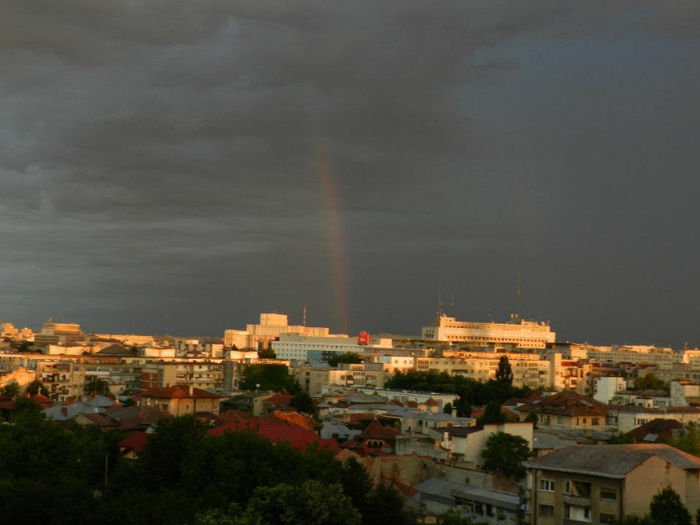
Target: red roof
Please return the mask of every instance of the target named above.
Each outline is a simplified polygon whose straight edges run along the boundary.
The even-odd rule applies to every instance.
[[[136,431],[131,433],[126,437],[117,443],[117,446],[124,452],[131,450],[138,454],[144,449],[147,442],[148,436],[145,432]]]
[[[174,385],[169,387],[152,389],[141,393],[139,397],[144,398],[175,399],[221,399],[222,396],[205,391],[201,389],[191,387],[187,385]]]
[[[373,439],[390,440],[394,440],[400,432],[392,427],[385,427],[380,424],[377,420],[371,422],[365,430],[360,436],[364,439]]]
[[[209,431],[209,435],[219,436],[227,432],[233,432],[245,430],[249,430],[274,443],[287,443],[296,450],[306,450],[311,444],[316,444],[321,448],[336,451],[340,450],[338,443],[332,439],[323,439],[307,429],[276,419],[249,418],[245,420],[231,420]]]

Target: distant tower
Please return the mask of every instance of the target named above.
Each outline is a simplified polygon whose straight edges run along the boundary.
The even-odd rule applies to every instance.
[[[517,274],[516,297],[516,309],[515,314],[517,319],[521,319],[521,274],[519,271]]]

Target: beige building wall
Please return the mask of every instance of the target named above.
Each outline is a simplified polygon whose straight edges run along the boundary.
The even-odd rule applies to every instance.
[[[455,342],[472,343],[478,345],[512,345],[519,348],[544,349],[548,343],[554,343],[557,335],[552,331],[548,323],[529,321],[513,317],[509,323],[481,322],[468,322],[458,321],[453,317],[442,315],[430,325],[422,327],[422,339],[449,342]]]

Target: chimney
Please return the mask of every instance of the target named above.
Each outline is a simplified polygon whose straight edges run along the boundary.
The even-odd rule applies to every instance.
[[[188,390],[189,395],[192,396],[193,396],[193,388],[194,388],[192,384],[190,384]]]

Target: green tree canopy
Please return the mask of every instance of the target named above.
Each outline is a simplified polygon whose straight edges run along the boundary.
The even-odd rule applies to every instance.
[[[362,363],[362,359],[360,355],[356,353],[350,352],[339,354],[334,354],[327,358],[328,365],[332,367],[337,367],[339,363],[355,364]]]
[[[507,384],[508,386],[512,385],[513,380],[513,376],[512,369],[507,356],[505,355],[500,357],[495,377],[496,381]]]
[[[258,350],[258,357],[261,359],[275,359],[277,358],[276,354],[272,348],[265,348]]]
[[[690,513],[680,500],[680,496],[670,487],[666,487],[657,493],[652,499],[650,506],[650,518],[654,524],[663,525],[692,525]]]
[[[288,367],[283,364],[257,364],[248,366],[244,369],[243,376],[240,386],[242,390],[272,390],[276,392],[281,392],[285,391],[290,393],[296,392],[298,388],[292,376],[290,376]]]
[[[293,525],[304,524],[327,525],[361,525],[361,514],[353,507],[351,499],[343,493],[341,485],[335,484],[325,484],[315,480],[306,480],[300,485],[292,485],[283,483],[272,487],[260,487],[255,491],[242,516],[237,523],[241,525]]]
[[[505,415],[501,411],[500,404],[494,401],[487,404],[482,415],[477,419],[477,423],[481,425],[485,424],[494,423],[503,423],[506,419]]]
[[[40,393],[45,396],[48,396],[49,392],[43,384],[39,379],[35,379],[35,380],[29,383],[25,388],[25,392],[29,394],[34,395]]]
[[[97,377],[93,377],[86,381],[84,387],[84,393],[89,395],[91,394],[108,395],[110,394],[109,383],[103,379]]]
[[[12,381],[2,387],[1,395],[4,396],[14,398],[18,396],[21,391],[21,387],[16,381]]]
[[[652,373],[649,373],[641,377],[636,378],[634,382],[634,388],[638,390],[668,390],[668,384],[662,380]]]
[[[489,437],[482,453],[483,465],[483,469],[496,471],[515,479],[520,479],[525,476],[526,470],[522,463],[530,457],[530,451],[528,442],[522,437],[502,432],[498,432]]]

